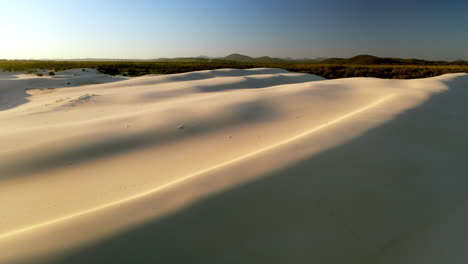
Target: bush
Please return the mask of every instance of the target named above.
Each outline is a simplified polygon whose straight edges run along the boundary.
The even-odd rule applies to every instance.
[[[129,76],[139,76],[147,74],[168,74],[202,70],[209,70],[223,68],[233,68],[240,69],[264,67],[275,68],[281,68],[290,71],[314,74],[331,79],[335,78],[352,77],[365,77],[398,78],[400,79],[429,77],[452,72],[468,72],[468,63],[457,62],[457,64],[449,64],[449,62],[427,62],[427,64],[421,64],[416,61],[417,65],[354,65],[348,64],[344,65],[320,63],[298,63],[294,62],[274,63],[255,63],[233,62],[218,60],[214,60],[207,62],[177,62],[117,61],[46,61],[24,60],[16,60],[10,61],[0,60],[0,69],[6,72],[23,71],[33,74],[37,73],[37,69],[47,69],[47,71],[40,71],[47,73],[50,69],[55,72],[70,69],[79,69],[86,73],[88,68],[95,69],[102,73],[113,75],[125,74]]]
[[[42,73],[38,73],[36,74],[38,77],[42,77],[44,75]]]
[[[49,76],[55,76],[55,72],[53,71],[49,71],[48,75],[49,73]]]

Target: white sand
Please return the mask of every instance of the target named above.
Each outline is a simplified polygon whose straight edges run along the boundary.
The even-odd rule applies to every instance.
[[[419,80],[387,80],[368,78],[325,80],[314,75],[293,73],[278,69],[218,70],[135,78],[113,77],[78,69],[41,77],[18,73],[0,73],[0,263],[339,263],[466,263],[468,256],[464,247],[467,243],[468,198],[467,185],[468,74],[452,74]]]

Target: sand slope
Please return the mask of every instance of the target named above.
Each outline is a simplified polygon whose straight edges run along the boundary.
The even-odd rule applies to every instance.
[[[247,70],[228,69],[136,78],[109,77],[92,71],[70,70],[53,77],[39,77],[16,73],[2,73],[0,77],[0,257],[0,263],[253,263],[464,263],[468,258],[462,247],[468,240],[459,233],[467,231],[464,220],[468,214],[466,185],[468,145],[466,137],[468,105],[468,74],[453,74],[418,80],[385,80],[370,78],[327,80],[312,75],[262,68]]]

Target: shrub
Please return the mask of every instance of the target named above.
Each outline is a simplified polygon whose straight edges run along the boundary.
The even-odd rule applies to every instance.
[[[38,73],[36,74],[38,77],[42,77],[44,75],[42,73]]]
[[[38,69],[47,69],[47,71],[40,71],[46,74],[49,70],[58,71],[70,69],[79,69],[86,73],[88,68],[95,69],[102,73],[113,75],[123,74],[125,73],[129,76],[139,76],[152,73],[165,74],[179,73],[191,71],[206,70],[221,68],[234,68],[241,69],[261,67],[280,68],[295,72],[309,73],[314,74],[328,78],[361,77],[367,76],[371,77],[394,78],[420,78],[429,77],[452,72],[468,72],[468,62],[457,62],[455,65],[448,62],[425,62],[426,64],[415,61],[410,61],[416,65],[403,64],[399,65],[393,64],[357,65],[345,64],[347,65],[302,62],[300,63],[293,62],[275,63],[258,63],[232,62],[217,60],[198,62],[185,62],[181,61],[173,62],[156,61],[158,62],[134,61],[113,61],[109,62],[103,61],[48,61],[16,60],[10,61],[0,60],[0,69],[6,72],[13,71],[27,71],[31,74],[36,74]]]
[[[53,71],[49,71],[48,75],[49,73],[49,76],[55,76],[55,72]]]

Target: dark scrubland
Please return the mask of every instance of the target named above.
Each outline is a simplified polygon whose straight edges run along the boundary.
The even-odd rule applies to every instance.
[[[0,68],[4,71],[30,71],[34,69],[46,69],[55,72],[75,68],[93,68],[102,73],[111,75],[140,76],[150,74],[170,74],[194,71],[227,68],[247,69],[260,67],[279,68],[294,72],[308,73],[318,75],[328,79],[355,77],[372,77],[392,79],[407,79],[431,77],[449,73],[468,72],[468,61],[459,61],[450,62],[442,61],[429,61],[414,59],[383,58],[367,55],[360,55],[348,59],[332,58],[319,61],[309,60],[289,60],[266,57],[253,58],[246,56],[229,56],[217,59],[195,58],[183,58],[148,60],[137,60],[133,61],[125,60],[120,61],[108,60],[97,61],[93,60],[67,61],[17,60],[0,60]]]

